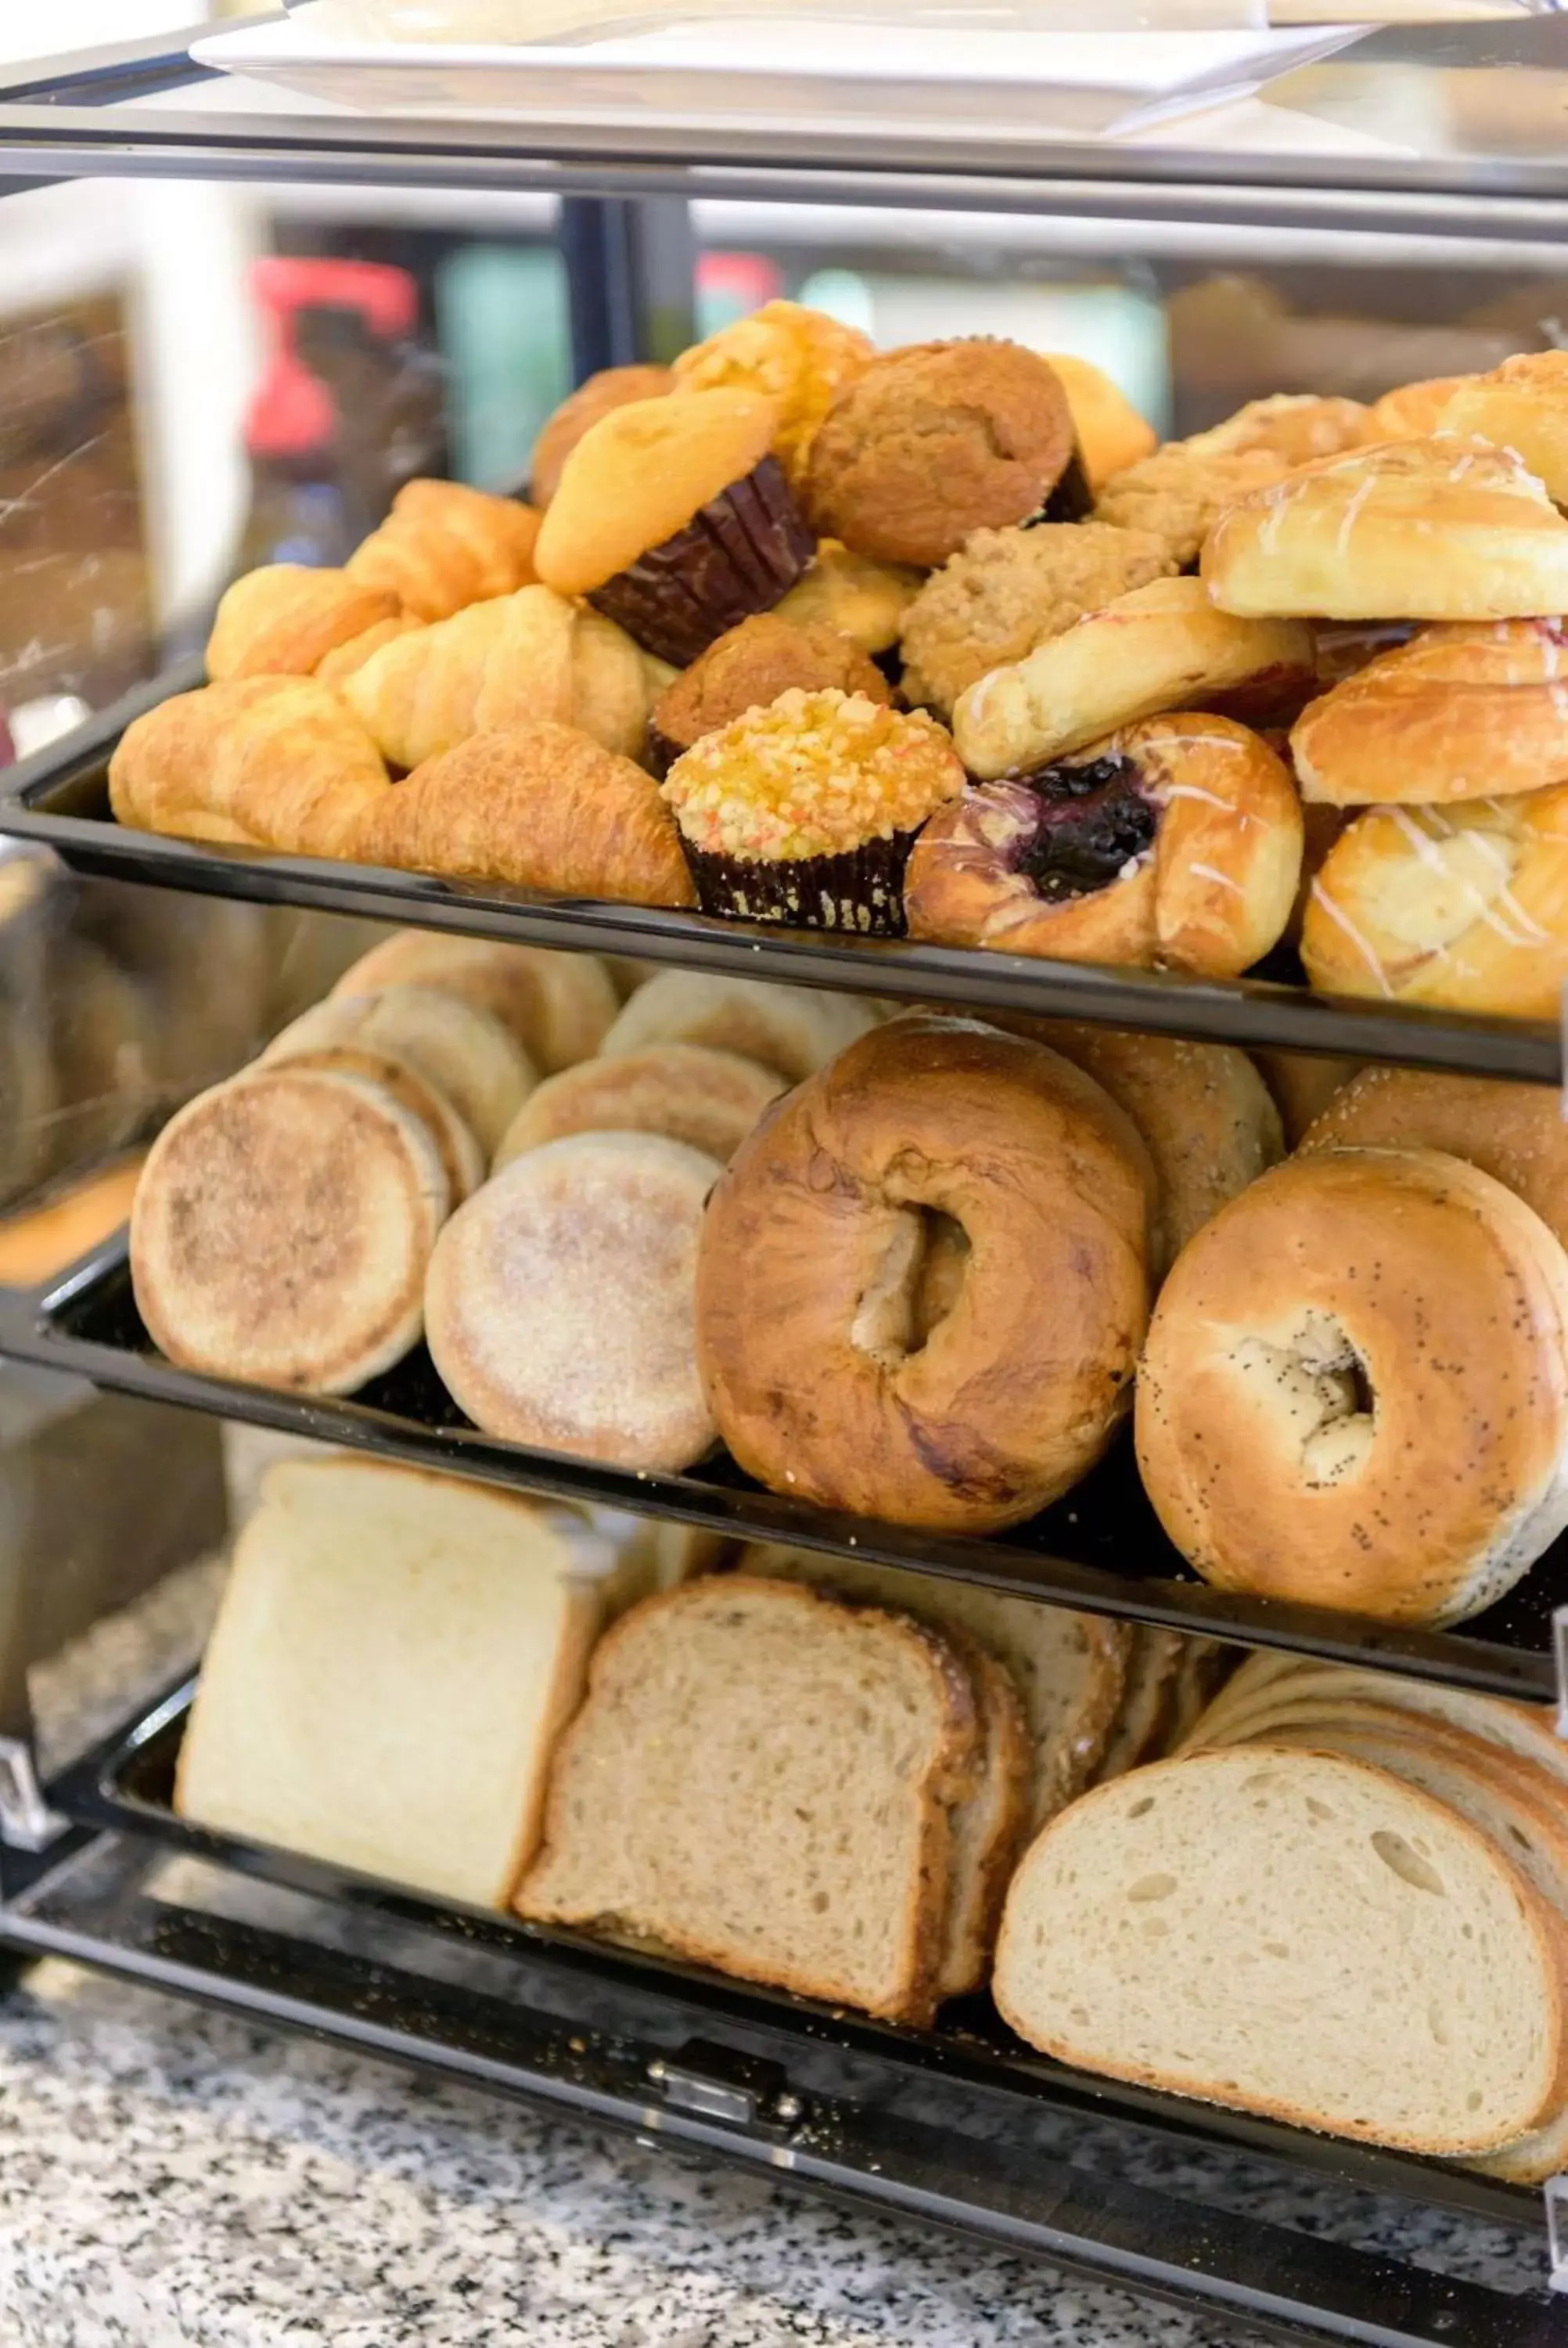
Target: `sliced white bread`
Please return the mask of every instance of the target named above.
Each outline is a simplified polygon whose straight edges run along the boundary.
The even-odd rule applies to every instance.
[[[182,1816],[208,1828],[309,1855],[469,1905],[504,1909],[537,1843],[546,1771],[558,1735],[579,1701],[601,1607],[591,1578],[605,1552],[580,1519],[476,1484],[336,1456],[276,1464],[263,1480],[261,1503],[240,1537],[179,1758],[175,1804]]]
[[[1021,1864],[1008,1895],[993,1986],[1003,2016],[1030,2043],[1069,2065],[1321,2130],[1420,2153],[1466,2157],[1502,2147],[1555,2114],[1567,2075],[1558,1920],[1489,1839],[1441,1804],[1382,1771],[1336,1755],[1242,1748],[1153,1765],[1089,1794],[1045,1828]]]
[[[1031,1600],[893,1567],[764,1543],[743,1552],[741,1570],[835,1590],[848,1599],[907,1612],[941,1628],[963,1630],[1006,1666],[1022,1700],[1032,1759],[1029,1825],[1037,1826],[1081,1792],[1102,1756],[1123,1701],[1131,1640],[1128,1627]]]
[[[1021,1699],[1008,1670],[979,1642],[951,1624],[941,1632],[968,1673],[979,1729],[969,1792],[952,1810],[952,1869],[937,1989],[939,1999],[965,1995],[981,1989],[989,1979],[1003,1900],[1029,1822],[1031,1779],[1031,1750]]]
[[[847,1606],[784,1581],[712,1575],[642,1602],[609,1631],[593,1657],[587,1700],[559,1744],[549,1781],[543,1846],[517,1896],[522,1915],[651,1939],[698,1963],[891,2019],[927,2022],[938,1996],[952,1870],[952,1809],[973,1787],[978,1727],[969,1680],[948,1643],[911,1619]]]
[[[1156,1756],[1159,1733],[1182,1653],[1182,1634],[1154,1626],[1138,1625],[1132,1630],[1133,1647],[1122,1700],[1103,1751],[1092,1774],[1092,1783],[1106,1783]]]
[[[1258,1694],[1258,1701],[1242,1705],[1237,1683],[1233,1681],[1199,1722],[1191,1746],[1243,1741],[1270,1727],[1316,1717],[1327,1707],[1336,1710],[1346,1704],[1370,1704],[1440,1722],[1468,1732],[1540,1769],[1559,1787],[1568,1790],[1568,1746],[1556,1735],[1548,1707],[1516,1704],[1475,1692],[1379,1671],[1313,1663],[1302,1666]]]
[[[1246,1655],[1199,1717],[1194,1729],[1225,1720],[1235,1710],[1252,1704],[1253,1698],[1290,1677],[1296,1671],[1315,1666],[1317,1659],[1277,1650],[1256,1650]],[[1189,1743],[1197,1741],[1190,1733]]]

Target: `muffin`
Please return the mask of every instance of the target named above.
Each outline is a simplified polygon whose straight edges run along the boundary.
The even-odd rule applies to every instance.
[[[675,816],[703,910],[802,926],[892,935],[903,932],[902,875],[915,836],[932,812],[962,793],[965,772],[947,733],[924,715],[903,716],[860,695],[793,690],[700,741],[674,764],[662,788]]]
[[[1070,406],[1061,382],[1044,359],[1010,341],[978,339],[916,345],[878,359],[838,396],[812,445],[806,484],[806,510],[817,530],[878,560],[933,569],[949,559],[977,529],[1007,527],[1040,516],[1071,471],[1082,483]]]
[[[806,568],[814,544],[772,450],[776,414],[772,402],[751,394],[718,388],[618,406],[592,425],[568,458],[540,530],[535,557],[540,578],[563,594],[582,596],[657,657],[683,668],[739,621],[773,607]]]
[[[892,693],[882,675],[855,644],[823,623],[795,624],[776,613],[755,616],[720,638],[663,693],[652,710],[649,747],[661,772],[704,736],[726,726],[750,710],[765,708],[792,688],[810,693],[832,689],[886,705]]]
[[[978,531],[948,563],[927,580],[906,613],[903,631],[904,687],[907,698],[948,716],[960,694],[992,669],[1020,661],[1038,644],[1130,590],[1176,571],[1164,540],[1150,532],[1092,522]]]
[[[1072,355],[1051,353],[1047,361],[1060,379],[1070,406],[1079,451],[1091,491],[1095,491],[1114,474],[1155,451],[1158,435],[1107,374],[1091,363]]]
[[[1252,490],[1268,486],[1292,469],[1290,462],[1272,449],[1260,448],[1206,454],[1175,441],[1115,476],[1095,503],[1093,520],[1120,528],[1135,529],[1161,539],[1173,564],[1184,570],[1194,566],[1203,545],[1220,513]]]
[[[757,393],[774,401],[776,414],[774,449],[794,488],[802,488],[811,445],[837,393],[865,372],[876,355],[867,337],[825,314],[786,300],[776,300],[684,352],[673,364],[678,388],[693,390],[723,387]]]
[[[566,460],[592,425],[618,407],[666,396],[676,386],[672,371],[655,365],[631,365],[603,369],[586,379],[546,420],[534,444],[530,470],[530,503],[541,511],[553,498]]]
[[[827,624],[873,657],[891,652],[897,644],[905,613],[922,584],[924,573],[910,566],[883,562],[854,552],[835,541],[823,540],[810,568],[775,607],[778,615],[802,624]]]
[[[1182,444],[1194,454],[1205,457],[1264,448],[1295,466],[1343,452],[1378,438],[1371,408],[1348,397],[1281,394],[1251,401],[1227,419]]]

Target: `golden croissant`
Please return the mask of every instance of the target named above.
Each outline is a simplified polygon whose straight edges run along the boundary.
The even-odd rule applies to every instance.
[[[480,734],[424,765],[368,808],[350,852],[362,861],[647,905],[690,905],[695,898],[674,822],[651,776],[573,727],[542,720],[502,733]]]
[[[407,483],[396,495],[388,516],[349,558],[348,573],[356,582],[391,592],[401,609],[424,623],[442,620],[477,602],[508,594],[536,579],[532,558],[541,516],[528,505],[452,482],[419,479]]]
[[[110,761],[108,778],[112,810],[120,823],[166,834],[323,857],[352,854],[351,839],[371,808],[392,790],[376,747],[332,690],[311,679],[264,676],[227,680],[166,701],[137,718],[126,730]]]
[[[470,607],[450,618],[385,642],[351,675],[333,681],[390,763],[411,769],[477,734],[543,719],[577,726],[608,748],[632,758],[643,751],[651,701],[671,673],[655,664],[614,623],[538,584]]]
[[[231,584],[220,601],[206,650],[206,670],[212,682],[263,675],[309,676],[327,658],[371,631],[397,623],[399,603],[391,591],[356,580],[343,570],[279,563],[251,571]]]

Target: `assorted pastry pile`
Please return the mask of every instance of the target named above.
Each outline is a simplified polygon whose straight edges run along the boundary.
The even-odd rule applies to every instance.
[[[341,572],[271,566],[228,590],[208,647],[209,685],[136,720],[111,763],[111,803],[121,823],[216,841],[633,903],[1054,957],[1234,977],[1288,943],[1318,990],[1535,1016],[1553,1013],[1568,959],[1568,698],[1559,672],[1568,582],[1568,355],[1523,355],[1477,379],[1406,387],[1375,405],[1297,395],[1258,400],[1212,430],[1164,446],[1096,369],[995,339],[927,344],[883,354],[826,316],[779,301],[660,368],[614,369],[575,392],[539,438],[530,505],[449,483],[415,481]]]
[[[946,2001],[989,1989],[1001,2016],[1028,2044],[1080,2068],[1532,2182],[1560,2168],[1568,2100],[1562,1926],[1568,1914],[1568,1845],[1558,1819],[1568,1766],[1545,1719],[1493,1700],[1378,1673],[1222,1649],[927,1576],[780,1549],[656,1558],[578,1511],[367,1460],[332,1457],[275,1466],[239,1543],[179,1757],[176,1807],[195,1823],[407,1886],[430,1898],[578,1929],[898,2023],[929,2026]]]

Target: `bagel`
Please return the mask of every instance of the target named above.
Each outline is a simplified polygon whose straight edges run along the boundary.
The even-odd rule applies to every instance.
[[[1294,906],[1303,850],[1301,809],[1287,768],[1262,739],[1222,716],[1195,715],[1145,719],[1025,778],[986,784],[937,812],[916,840],[904,882],[907,928],[911,938],[1066,960],[1179,968],[1212,976],[1235,976],[1258,960],[1281,938]]]
[[[1568,785],[1509,798],[1372,810],[1354,819],[1330,850],[1314,881],[1302,926],[1301,956],[1310,984],[1318,991],[1543,1019],[1556,1017],[1568,964]]]
[[[1338,807],[1443,802],[1513,795],[1568,781],[1568,650],[1561,620],[1536,619],[1433,627],[1377,657],[1307,707],[1291,731],[1290,748],[1303,798]]]
[[[698,1357],[715,1421],[740,1466],[774,1490],[859,1514],[940,1529],[984,1532],[1021,1521],[1068,1489],[1101,1456],[1122,1414],[1148,1306],[1148,1230],[1155,1198],[1153,1167],[1133,1126],[1092,1080],[1043,1046],[973,1022],[910,1014],[873,1031],[778,1104],[738,1151],[708,1205],[697,1274]],[[927,1258],[947,1254],[945,1292],[934,1297]]]
[[[968,771],[982,781],[1036,767],[1125,725],[1171,709],[1223,706],[1235,695],[1238,714],[1255,714],[1298,702],[1317,679],[1311,632],[1294,620],[1239,621],[1214,608],[1199,580],[1162,578],[1115,598],[1010,665],[995,669],[959,695],[952,717],[955,744]]]
[[[1137,1457],[1151,1503],[1184,1559],[1214,1586],[1409,1623],[1455,1623],[1500,1600],[1568,1524],[1568,1256],[1540,1218],[1489,1175],[1439,1151],[1353,1148],[1301,1157],[1275,1169],[1216,1217],[1184,1251],[1163,1289],[1144,1352],[1134,1413]]]
[[[546,1080],[524,1103],[503,1138],[496,1160],[497,1169],[527,1151],[575,1132],[613,1130],[659,1132],[725,1163],[771,1101],[784,1088],[783,1080],[771,1070],[737,1054],[674,1042],[641,1051],[583,1062]]]

